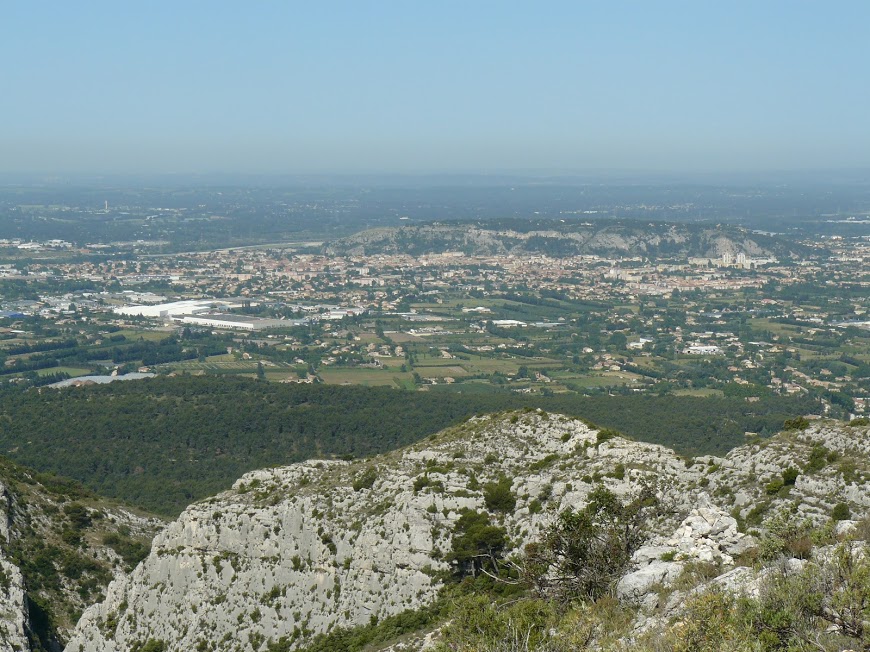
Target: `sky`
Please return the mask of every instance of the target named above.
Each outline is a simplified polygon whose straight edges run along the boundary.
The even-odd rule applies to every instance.
[[[473,0],[292,1],[83,0],[4,2],[0,21],[0,172],[103,173],[486,173],[512,171],[577,172],[599,170],[704,171],[870,168],[870,1],[755,0],[730,2],[639,0],[525,2]]]

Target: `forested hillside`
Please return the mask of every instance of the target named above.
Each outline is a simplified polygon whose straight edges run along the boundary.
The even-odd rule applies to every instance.
[[[767,397],[752,403],[739,398],[701,398],[672,396],[530,397],[513,393],[474,395],[404,391],[385,388],[274,384],[245,379],[183,376],[78,388],[11,391],[0,397],[0,451],[26,466],[74,478],[97,492],[166,514],[176,513],[193,501],[226,488],[246,471],[318,457],[372,455],[407,445],[474,414],[527,406],[578,416],[644,441],[666,444],[686,454],[723,453],[744,442],[746,430],[765,436],[778,431],[785,419],[819,410],[817,404],[806,398]]]

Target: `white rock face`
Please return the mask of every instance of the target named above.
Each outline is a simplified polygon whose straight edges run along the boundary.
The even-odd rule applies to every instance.
[[[755,507],[765,503],[768,512],[797,502],[801,516],[821,524],[830,517],[832,508],[839,502],[847,502],[854,512],[870,509],[870,427],[852,427],[820,421],[812,424],[808,430],[781,434],[759,443],[735,448],[723,458],[709,458],[715,470],[707,474],[708,490],[712,496],[718,491],[731,498],[729,503],[740,508],[741,517],[747,518]],[[782,473],[790,468],[798,470],[799,474],[793,486],[780,491],[771,490],[770,482],[782,482]]]
[[[4,558],[0,558],[0,652],[24,651],[29,649],[29,644],[27,636],[28,620],[28,614],[23,576],[17,566]]]
[[[245,641],[242,649],[259,648],[257,641],[275,641],[298,633],[328,631],[332,626],[361,623],[431,602],[437,587],[429,573],[434,547],[433,524],[444,516],[429,514],[406,488],[391,495],[390,506],[378,515],[378,503],[360,500],[351,487],[342,486],[329,496],[296,494],[301,484],[344,469],[346,463],[324,462],[265,472],[250,473],[236,487],[240,500],[221,500],[194,506],[155,540],[150,558],[127,579],[111,584],[106,601],[87,612],[67,650],[127,650],[136,642],[150,638],[172,641],[175,649],[193,649],[202,641]],[[254,506],[240,487],[267,487],[269,504]],[[377,484],[365,492],[377,499]]]
[[[0,482],[0,652],[30,650],[27,634],[29,621],[24,579],[19,568],[6,558],[6,548],[13,534],[10,525],[10,511],[13,503],[13,499],[6,485]]]
[[[283,638],[301,644],[312,635],[340,627],[357,625],[431,603],[441,586],[436,572],[450,569],[444,558],[451,546],[453,528],[463,509],[484,510],[484,486],[504,475],[513,479],[512,492],[518,498],[515,511],[499,517],[519,546],[532,539],[557,509],[581,505],[599,480],[623,496],[633,492],[642,478],[649,480],[678,471],[687,483],[695,477],[674,453],[662,447],[615,439],[596,447],[595,432],[578,420],[527,412],[513,419],[477,418],[426,443],[366,462],[312,462],[246,474],[231,491],[191,507],[155,540],[150,556],[130,575],[111,583],[105,602],[87,609],[66,649],[71,652],[119,652],[150,639],[165,641],[171,650],[192,650],[203,642],[221,642],[221,650],[256,649]],[[370,468],[375,470],[370,488],[359,482]],[[624,467],[622,477],[606,477],[618,464]],[[644,469],[633,468],[639,457],[646,460]]]
[[[667,543],[675,548],[681,555],[707,562],[718,561],[729,566],[734,561],[732,556],[740,553],[756,545],[754,539],[738,532],[737,520],[711,503],[708,494],[701,494],[698,500],[700,505],[691,512]]]
[[[5,544],[10,541],[11,534],[9,524],[10,520],[9,517],[12,500],[11,496],[6,485],[0,482],[0,516],[0,538]]]
[[[617,585],[617,597],[621,600],[625,600],[633,602],[643,602],[645,597],[657,586],[667,587],[673,584],[679,577],[685,564],[678,562],[654,561],[649,564],[623,577]]]
[[[190,507],[155,540],[150,556],[131,573],[111,583],[105,601],[85,611],[66,649],[70,652],[122,652],[150,639],[165,642],[167,650],[261,650],[282,640],[292,649],[338,627],[355,626],[431,603],[440,589],[439,571],[446,571],[454,526],[464,509],[485,511],[485,485],[509,477],[517,507],[507,515],[490,510],[518,549],[534,539],[560,509],[583,507],[591,490],[600,482],[620,496],[632,495],[642,483],[653,483],[674,515],[657,523],[659,534],[635,555],[636,569],[619,583],[620,596],[647,603],[655,586],[673,584],[687,561],[718,561],[727,566],[755,541],[737,531],[737,520],[728,513],[737,506],[744,516],[768,494],[765,484],[791,466],[802,468],[819,431],[809,431],[788,442],[737,449],[725,458],[705,458],[704,463],[690,463],[664,447],[615,438],[598,443],[595,431],[577,419],[539,413],[515,413],[473,419],[410,448],[356,463],[316,461],[246,474],[230,491]],[[801,474],[788,495],[768,498],[772,503],[803,500],[820,516],[832,501],[850,500],[840,477],[830,469],[811,475]],[[855,505],[870,496],[863,484],[855,484]],[[835,493],[823,497],[808,487]]]
[[[651,543],[638,549],[632,557],[637,568],[623,577],[616,586],[617,596],[621,599],[640,604],[649,604],[648,596],[658,587],[671,587],[680,576],[687,561],[714,562],[723,565],[733,565],[733,554],[737,554],[756,545],[754,538],[738,532],[736,520],[712,503],[708,495],[703,493],[698,496],[698,505],[682,522],[673,535],[657,543]],[[658,601],[649,606],[655,607]]]
[[[0,481],[0,652],[29,650],[27,631],[29,622],[24,580],[19,568],[6,558],[5,548],[13,534],[9,526],[10,522],[9,514],[13,500],[6,486]]]

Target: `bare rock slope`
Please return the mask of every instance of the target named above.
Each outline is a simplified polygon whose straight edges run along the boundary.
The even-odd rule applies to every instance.
[[[620,496],[633,494],[642,482],[653,483],[672,511],[656,525],[658,533],[636,556],[636,569],[619,584],[622,595],[643,601],[650,586],[678,573],[680,562],[717,558],[728,564],[752,542],[740,530],[746,520],[760,519],[765,511],[797,502],[809,518],[826,519],[833,504],[843,501],[858,512],[870,499],[863,463],[845,463],[853,452],[870,446],[867,429],[819,424],[807,430],[735,449],[726,457],[688,460],[663,447],[609,436],[576,419],[536,412],[517,412],[476,418],[394,453],[356,462],[316,461],[248,473],[229,491],[192,506],[154,540],[150,556],[131,573],[120,576],[109,586],[105,600],[85,611],[67,648],[70,652],[105,652],[135,649],[151,641],[167,650],[242,650],[291,649],[337,627],[355,626],[432,603],[438,592],[455,525],[464,509],[490,511],[508,531],[515,550],[534,539],[559,509],[584,504],[590,491],[601,482]],[[508,485],[516,504],[503,513],[485,497],[494,484]],[[789,468],[804,469],[793,480]]]

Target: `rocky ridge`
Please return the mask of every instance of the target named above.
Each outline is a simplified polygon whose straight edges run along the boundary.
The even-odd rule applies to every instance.
[[[60,649],[85,607],[102,598],[104,590],[116,573],[131,569],[147,551],[147,542],[164,524],[160,520],[134,513],[114,503],[96,497],[72,482],[35,473],[0,459],[0,616],[0,652],[40,649]]]
[[[460,252],[473,255],[544,254],[556,257],[580,255],[622,255],[656,257],[720,257],[727,252],[733,255],[743,253],[752,257],[789,256],[803,249],[799,246],[782,239],[753,233],[737,227],[688,224],[646,223],[613,220],[590,223],[541,223],[536,227],[521,230],[477,223],[473,224],[442,223],[371,229],[324,245],[324,253],[331,255],[409,254],[416,255]]]
[[[652,608],[652,589],[673,582],[688,562],[714,561],[727,570],[754,542],[742,530],[775,509],[796,505],[808,519],[827,520],[832,505],[842,501],[857,512],[870,500],[865,465],[855,460],[842,467],[850,452],[870,446],[869,430],[819,422],[809,429],[740,447],[723,458],[684,459],[665,447],[625,440],[568,417],[529,411],[477,417],[403,450],[357,462],[315,461],[246,474],[227,492],[192,506],[154,540],[150,556],[131,573],[120,576],[108,588],[106,599],[85,611],[67,648],[72,652],[106,652],[133,649],[151,640],[165,644],[167,650],[264,650],[271,645],[290,650],[334,628],[356,626],[432,603],[440,590],[454,527],[464,509],[487,511],[507,530],[516,551],[532,540],[560,509],[584,504],[590,491],[600,482],[620,496],[633,495],[641,483],[653,483],[670,511],[656,523],[656,535],[635,555],[636,569],[619,583],[619,593]],[[509,484],[516,506],[504,513],[487,505],[487,488],[498,482]],[[818,464],[820,446],[825,446],[824,464]],[[803,469],[792,479],[791,468]]]

